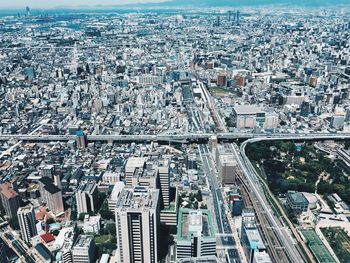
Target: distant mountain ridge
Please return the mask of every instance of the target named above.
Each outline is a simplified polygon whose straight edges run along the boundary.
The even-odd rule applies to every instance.
[[[350,5],[350,0],[173,0],[165,2],[153,4],[149,3],[148,5],[163,6],[175,7],[177,6],[181,7],[185,6],[202,7],[210,7],[233,6],[248,6],[271,5],[283,5],[306,6],[321,6],[344,5]]]

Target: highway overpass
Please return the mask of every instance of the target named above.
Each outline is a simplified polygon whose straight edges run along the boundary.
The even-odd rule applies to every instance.
[[[143,142],[148,141],[181,142],[197,142],[209,140],[212,136],[216,136],[219,141],[227,140],[228,141],[238,139],[249,139],[272,140],[334,140],[338,139],[339,140],[350,139],[350,133],[305,133],[289,134],[275,133],[271,134],[261,133],[184,133],[182,134],[169,134],[147,135],[87,135],[87,140],[93,142],[97,141],[106,142]],[[2,134],[0,137],[0,141],[16,140],[19,141],[41,142],[60,141],[68,141],[77,139],[75,135],[45,135],[23,134]]]

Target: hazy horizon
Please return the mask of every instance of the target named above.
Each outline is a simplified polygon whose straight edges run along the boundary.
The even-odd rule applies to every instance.
[[[42,0],[11,0],[13,1],[0,2],[0,9],[21,8],[25,8],[27,5],[31,8],[52,8],[65,6],[69,7],[90,6],[95,6],[99,5],[104,6],[119,5],[143,3],[157,3],[167,1],[165,0],[109,0],[69,0],[51,1],[47,1],[43,2]]]

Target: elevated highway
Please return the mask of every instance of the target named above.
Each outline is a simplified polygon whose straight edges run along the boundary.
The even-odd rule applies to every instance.
[[[239,139],[280,140],[339,140],[350,139],[350,133],[298,133],[294,134],[274,133],[269,134],[265,133],[242,133],[238,132],[230,133],[193,133],[171,134],[145,135],[87,135],[87,141],[116,142],[132,142],[155,141],[178,142],[196,142],[209,140],[212,136],[216,136],[219,141],[225,140],[229,141]],[[74,140],[78,137],[74,135],[46,135],[24,134],[0,134],[0,141],[16,140],[21,141],[41,142],[60,141],[67,141]]]

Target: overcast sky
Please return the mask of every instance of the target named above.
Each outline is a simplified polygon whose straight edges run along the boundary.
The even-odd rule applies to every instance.
[[[28,6],[32,8],[50,8],[60,6],[74,6],[87,5],[91,6],[98,5],[113,5],[133,3],[152,2],[161,2],[165,0],[0,0],[0,8],[20,8]]]

